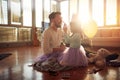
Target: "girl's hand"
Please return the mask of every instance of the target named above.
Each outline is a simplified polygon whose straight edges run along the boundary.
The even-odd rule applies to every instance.
[[[67,32],[68,28],[67,30],[67,25],[68,24],[64,23],[63,30],[66,34]]]

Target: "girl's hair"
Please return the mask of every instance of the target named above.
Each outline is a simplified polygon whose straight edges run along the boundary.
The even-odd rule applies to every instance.
[[[85,32],[83,32],[81,23],[79,19],[79,15],[77,14],[73,14],[71,20],[70,25],[72,28],[73,30],[74,28],[74,33],[80,33],[80,35],[83,39],[84,33]]]

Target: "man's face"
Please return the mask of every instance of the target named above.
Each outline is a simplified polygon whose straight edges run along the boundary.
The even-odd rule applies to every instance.
[[[62,19],[61,15],[57,14],[54,19],[54,23],[57,28],[60,28],[62,23]]]

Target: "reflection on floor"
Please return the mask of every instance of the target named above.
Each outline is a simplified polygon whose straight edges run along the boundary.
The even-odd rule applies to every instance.
[[[76,69],[64,72],[59,72],[57,76],[53,76],[48,73],[39,72],[35,70],[32,69],[34,68],[27,66],[33,63],[34,59],[38,56],[42,54],[42,51],[40,47],[22,47],[20,48],[8,48],[0,49],[0,52],[8,52],[12,53],[12,55],[2,60],[0,60],[0,80],[65,80],[67,79],[63,79],[63,74],[70,74],[68,79],[66,80],[120,80],[120,68],[118,67],[112,67],[110,66],[101,71],[97,72],[99,73],[93,74],[89,74],[88,71],[94,66],[90,65],[88,66],[90,67]],[[113,49],[112,51],[118,50],[120,49]],[[96,48],[95,50],[97,50]]]

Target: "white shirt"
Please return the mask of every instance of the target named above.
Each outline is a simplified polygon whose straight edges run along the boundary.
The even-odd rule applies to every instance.
[[[60,28],[58,29],[56,30],[58,31],[55,31],[50,27],[44,31],[43,36],[43,48],[44,54],[48,54],[53,52],[53,48],[59,47],[63,39],[63,32]]]

